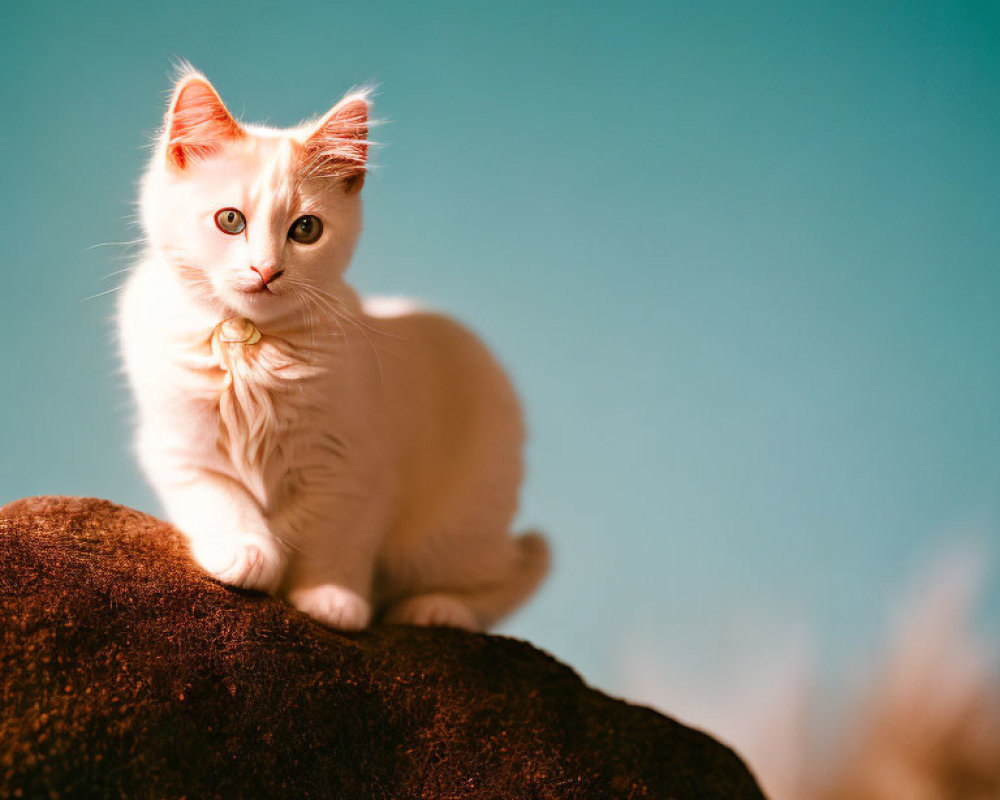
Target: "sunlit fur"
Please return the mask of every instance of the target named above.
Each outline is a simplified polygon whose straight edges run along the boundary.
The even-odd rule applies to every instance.
[[[343,279],[361,228],[361,192],[367,161],[369,99],[363,92],[347,96],[321,119],[286,131],[237,124],[203,76],[187,70],[175,85],[162,135],[141,186],[141,213],[148,248],[126,286],[120,310],[120,343],[139,411],[137,446],[140,461],[172,521],[186,534],[199,563],[225,583],[277,593],[330,626],[347,629],[363,628],[376,613],[391,621],[484,628],[520,604],[542,580],[549,561],[545,541],[538,535],[510,536],[522,471],[523,428],[517,399],[501,368],[474,335],[446,317],[399,303],[363,304]],[[262,335],[255,345],[228,343],[219,338],[219,324],[230,318],[250,319]],[[294,220],[308,213],[321,218],[324,232],[314,244],[298,244],[286,235]],[[214,214],[227,206],[241,210],[248,223],[242,234],[220,232]],[[265,287],[262,275],[284,271]]]

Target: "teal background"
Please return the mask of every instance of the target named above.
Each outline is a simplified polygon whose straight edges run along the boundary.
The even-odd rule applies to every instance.
[[[968,537],[985,544],[995,566],[1000,516],[1000,9],[996,3],[750,3],[701,1],[651,3],[193,3],[5,3],[0,18],[0,150],[2,161],[0,349],[0,502],[35,493],[88,494],[156,510],[129,453],[130,404],[117,363],[113,334],[114,292],[135,248],[112,244],[134,239],[133,202],[151,137],[163,114],[173,59],[185,58],[207,73],[236,114],[282,126],[324,111],[355,83],[377,82],[377,171],[366,186],[366,230],[351,274],[362,290],[412,295],[453,312],[480,332],[508,365],[523,395],[532,432],[522,520],[551,532],[558,566],[543,592],[503,630],[532,639],[610,690],[628,692],[620,660],[637,643],[673,666],[711,666],[754,624],[757,647],[768,650],[767,630],[789,624],[809,630],[830,673],[878,641],[882,610],[908,576],[938,549]],[[979,622],[1000,631],[1000,591],[994,578]]]

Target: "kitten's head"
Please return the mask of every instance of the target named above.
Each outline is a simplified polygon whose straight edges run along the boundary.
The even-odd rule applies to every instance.
[[[141,199],[142,220],[151,246],[168,263],[192,298],[226,315],[238,314],[262,322],[304,307],[328,305],[351,256],[361,228],[360,192],[366,171],[369,100],[364,92],[347,96],[319,120],[284,131],[240,124],[233,118],[210,83],[199,74],[189,70],[177,81],[168,108],[164,129],[143,184]]]

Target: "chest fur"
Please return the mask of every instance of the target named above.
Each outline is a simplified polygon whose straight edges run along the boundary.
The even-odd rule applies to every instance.
[[[233,472],[264,506],[274,506],[292,489],[298,466],[308,460],[308,451],[313,435],[329,417],[320,386],[323,372],[287,343],[260,336],[252,341],[228,341],[217,329],[212,340],[212,354],[222,374],[217,395],[218,451]]]

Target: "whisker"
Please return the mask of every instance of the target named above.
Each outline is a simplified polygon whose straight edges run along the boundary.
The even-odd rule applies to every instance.
[[[323,309],[324,307],[331,312],[331,316],[339,331],[341,337],[345,342],[347,346],[347,353],[348,365],[352,365],[352,356],[353,354],[351,340],[347,334],[341,322],[341,318],[334,309],[324,305],[322,298],[316,296],[312,296],[312,301],[316,304],[318,308]],[[307,289],[307,293],[311,292],[311,287],[303,287]]]
[[[313,294],[315,301],[324,305],[333,315],[339,327],[341,319],[355,326],[365,338],[375,357],[379,371],[380,383],[384,380],[383,366],[379,352],[365,328],[367,327],[360,323],[351,316],[338,309],[328,300],[324,296],[335,297],[323,292],[315,287],[302,286],[307,292]],[[348,347],[350,347],[348,338]],[[350,358],[350,349],[348,351]]]
[[[309,288],[320,295],[334,302],[339,308],[344,317],[356,325],[361,326],[373,333],[391,338],[400,339],[404,337],[377,328],[357,319],[348,311],[343,307],[347,305],[341,298],[334,294],[310,285]]]
[[[133,267],[134,266],[130,266],[123,269],[117,270],[101,277],[97,280],[102,281],[107,280],[118,275],[132,271]]]
[[[92,295],[82,299],[81,302],[87,302],[104,296],[113,293],[117,292],[123,289],[125,285],[120,285]]]
[[[303,296],[299,301],[303,317],[303,321],[308,325],[310,336],[310,349],[311,353],[315,351],[315,333],[311,311],[306,299]]]
[[[315,293],[315,288],[307,284],[295,282],[295,285],[302,290],[305,294],[319,309],[329,312],[331,318],[337,326],[341,336],[347,344],[347,349],[348,363],[351,363],[352,356],[351,341],[346,332],[341,322],[342,317],[336,308],[319,295]]]
[[[117,241],[98,243],[94,244],[85,248],[83,252],[88,252],[91,250],[98,248],[114,246],[119,246],[126,247],[139,245],[143,243],[145,239],[134,239],[136,240],[116,242]]]

